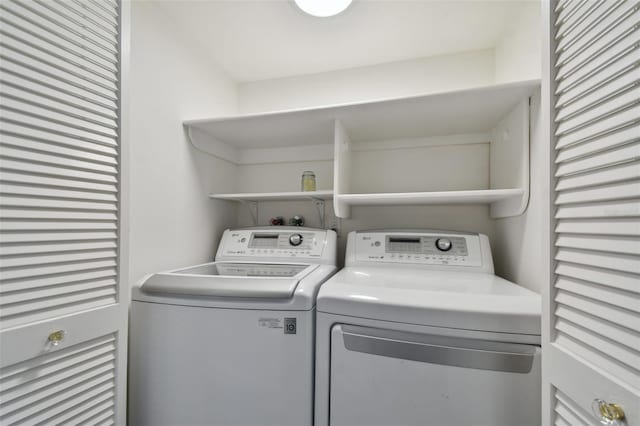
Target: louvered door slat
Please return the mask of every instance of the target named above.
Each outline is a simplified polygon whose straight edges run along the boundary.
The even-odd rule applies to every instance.
[[[617,45],[612,46],[600,55],[599,61],[593,61],[585,64],[574,72],[567,76],[557,85],[555,94],[559,95],[588,81],[593,82],[585,84],[586,89],[592,87],[602,81],[597,77],[601,72],[605,72],[609,75],[617,73],[608,70],[613,69],[621,70],[637,62],[638,55],[635,46],[638,41],[640,34],[634,33],[631,37],[620,41]],[[564,111],[559,111],[557,117],[561,118],[569,113]]]
[[[559,148],[573,144],[585,142],[590,140],[613,132],[627,125],[638,122],[638,117],[640,117],[640,104],[636,103],[632,106],[616,112],[615,114],[602,117],[595,121],[591,122],[587,125],[581,127],[575,131],[567,134],[561,135],[558,139],[557,147]]]
[[[57,297],[51,297],[44,301],[36,301],[18,305],[10,305],[1,312],[0,318],[7,326],[14,327],[23,322],[25,317],[21,314],[25,309],[29,309],[32,313],[29,317],[29,321],[38,321],[55,316],[60,316],[67,315],[74,312],[93,309],[102,306],[115,303],[116,299],[116,294],[113,288],[100,289],[85,291],[81,294],[64,295]]]
[[[3,73],[2,88],[3,93],[16,93],[26,98],[33,99],[41,103],[45,103],[49,100],[55,108],[62,109],[66,107],[71,111],[77,113],[86,113],[89,120],[106,120],[107,123],[115,124],[116,117],[113,113],[108,104],[99,100],[92,99],[64,90],[61,86],[48,83],[41,79],[38,79],[16,73],[6,68],[0,68]],[[23,96],[26,92],[27,96]]]
[[[5,424],[37,424],[42,421],[50,424],[53,419],[62,420],[65,414],[70,413],[68,418],[90,410],[94,407],[111,408],[110,416],[114,414],[113,406],[116,351],[115,335],[107,335],[45,355],[39,360],[30,360],[7,367],[0,370],[0,383],[2,390],[2,399],[0,403],[0,423]]]
[[[557,2],[550,17],[550,43],[547,60],[553,69],[548,76],[553,169],[552,224],[554,233],[552,253],[555,265],[549,296],[550,335],[547,347],[549,382],[553,387],[552,420],[556,425],[590,425],[598,422],[591,412],[591,404],[597,397],[621,404],[630,414],[630,425],[637,421],[640,391],[640,3],[636,0],[607,0],[595,1],[575,0],[568,2]]]
[[[100,281],[94,280],[86,282],[73,283],[57,286],[42,288],[38,294],[37,297],[46,298],[69,296],[85,291],[92,291],[106,289],[113,286],[115,283],[115,279],[105,279],[107,280]],[[1,292],[5,304],[9,305],[14,304],[32,302],[38,300],[32,292],[28,293],[21,291],[15,292]]]
[[[109,255],[104,257],[98,257],[82,262],[72,262],[49,265],[37,265],[36,267],[27,269],[7,269],[3,274],[6,280],[25,279],[34,276],[43,276],[81,271],[85,270],[103,268],[109,266],[115,266],[116,264],[114,260],[112,260],[113,256]]]
[[[562,305],[555,312],[556,316],[569,322],[580,325],[602,336],[606,336],[610,339],[616,342],[620,342],[620,346],[625,346],[630,353],[631,362],[633,365],[633,359],[638,359],[638,353],[634,350],[640,342],[640,335],[632,330],[609,322],[605,319],[592,316],[588,313],[574,310]]]
[[[571,108],[575,111],[568,111],[568,116],[563,119],[557,119],[558,125],[556,128],[556,135],[565,135],[577,130],[593,121],[602,119],[607,116],[634,106],[637,101],[640,90],[640,77],[634,75],[634,71],[640,71],[639,66],[634,66],[619,77],[604,85],[599,87],[576,102],[572,103]]]
[[[636,278],[634,274],[607,269],[564,262],[557,265],[555,272],[560,276],[557,285],[566,285],[567,277],[574,278],[580,280],[629,291],[631,292],[638,291]],[[636,304],[635,300],[631,299],[628,304]],[[609,295],[613,298],[615,297],[615,292]]]
[[[114,404],[111,397],[107,392],[105,394],[90,401],[83,404],[77,405],[56,417],[55,422],[49,423],[58,426],[73,424],[74,425],[84,425],[93,417],[107,413],[112,413]]]
[[[4,108],[13,112],[25,114],[25,107],[29,108],[28,115],[39,117],[47,116],[47,120],[53,123],[59,124],[89,133],[89,134],[113,138],[117,137],[116,127],[105,125],[96,121],[89,120],[85,116],[70,113],[64,110],[54,109],[50,105],[33,102],[26,99],[14,96],[5,92],[4,96],[5,100]]]
[[[76,1],[65,1],[55,0],[46,4],[51,10],[55,10],[57,14],[73,22],[81,27],[87,22],[92,25],[92,33],[105,38],[115,47],[117,44],[117,23],[103,19],[101,16],[91,12],[87,7]],[[42,4],[46,3],[41,0],[37,1]]]
[[[3,185],[2,192],[4,194],[15,196],[23,196],[49,198],[61,198],[79,200],[85,200],[105,202],[117,202],[117,196],[113,193],[103,193],[92,191],[78,191],[37,186],[25,185],[19,185],[8,183]],[[36,229],[40,227],[36,223]],[[11,229],[7,228],[3,227],[3,229]]]
[[[586,45],[593,42],[591,35],[598,35],[610,29],[614,23],[631,13],[632,9],[626,5],[624,0],[589,2],[588,13],[583,14],[580,19],[568,24],[562,23],[558,25],[558,35],[556,49],[559,61],[563,61],[564,56],[570,56],[584,49]]]
[[[555,162],[558,164],[564,162],[595,154],[630,143],[640,141],[640,122],[610,134],[603,138],[599,139],[593,139],[584,143],[566,147],[558,151]]]
[[[555,23],[557,26],[561,26],[566,29],[566,33],[569,34],[576,26],[598,10],[602,3],[598,1],[592,2],[574,2],[560,13],[559,13]],[[560,37],[561,33],[557,36]]]
[[[630,217],[637,217],[640,213],[640,206],[636,200],[629,200],[579,204],[573,205],[567,205],[559,206],[557,210],[556,219],[583,218]]]
[[[555,393],[556,403],[556,412],[561,413],[563,418],[572,426],[589,426],[592,424],[592,420],[589,415],[569,398],[560,391],[556,389]]]
[[[116,249],[117,245],[114,241],[101,241],[79,242],[74,241],[69,243],[54,243],[32,244],[28,246],[14,245],[0,247],[0,256],[13,256],[35,254],[58,253],[70,251],[92,250],[105,249]]]
[[[3,121],[19,126],[62,135],[77,139],[92,141],[99,144],[110,145],[114,144],[115,134],[98,131],[87,126],[77,126],[70,120],[63,119],[63,120],[41,114],[35,110],[19,109],[13,108],[9,105],[2,105]]]
[[[69,285],[74,285],[77,283],[87,283],[99,281],[109,278],[116,279],[116,272],[111,267],[104,267],[102,268],[90,268],[86,270],[81,270],[60,275],[56,275],[41,277],[37,277],[29,279],[8,280],[3,282],[0,286],[0,293],[5,293],[30,290]]]
[[[81,79],[72,74],[67,73],[61,70],[42,63],[37,63],[19,55],[8,55],[15,52],[10,52],[5,50],[3,53],[3,63],[2,67],[4,72],[15,75],[27,80],[40,82],[40,84],[51,88],[55,88],[59,91],[81,99],[86,99],[98,105],[102,105],[107,108],[113,108],[117,99],[108,90],[98,86],[94,86],[87,84]]]
[[[5,158],[19,159],[22,161],[27,161],[40,164],[51,165],[64,168],[92,171],[98,173],[103,173],[109,175],[116,175],[118,171],[115,163],[107,164],[101,162],[91,161],[96,159],[96,155],[88,154],[85,159],[80,156],[74,158],[68,156],[60,155],[49,150],[38,151],[21,148],[17,148],[4,144],[1,151],[0,155]]]
[[[73,211],[60,211],[18,208],[6,208],[0,212],[0,220],[11,220],[28,219],[51,220],[60,219],[67,220],[90,221],[113,221],[117,220],[117,216],[116,212]],[[1,245],[0,250],[2,250]]]
[[[92,15],[83,14],[75,9],[70,1],[52,1],[34,0],[37,6],[31,9],[52,18],[62,25],[71,32],[75,34],[82,34],[85,38],[89,39],[96,45],[109,52],[117,54],[117,34],[114,29],[104,25],[102,21],[98,21],[94,20]]]
[[[84,250],[77,252],[58,252],[51,254],[37,254],[25,256],[17,256],[0,259],[0,267],[5,268],[15,268],[29,266],[45,265],[54,263],[67,262],[75,262],[87,260],[117,257],[117,250]]]
[[[572,234],[573,233],[599,235],[619,235],[640,236],[640,223],[636,220],[632,218],[618,218],[614,220],[610,219],[567,219],[557,221],[556,225],[555,232]]]
[[[6,35],[0,44],[4,56],[15,55],[16,60],[34,68],[40,68],[49,72],[61,76],[72,79],[74,81],[83,80],[89,87],[99,91],[102,89],[108,91],[117,89],[117,80],[114,75],[104,72],[97,72],[85,66],[79,62],[75,62],[71,63],[55,51],[48,51],[23,38],[22,37]]]
[[[6,19],[0,17],[0,21],[7,26],[9,30],[18,30],[21,37],[28,34],[36,43],[58,49],[64,55],[70,55],[72,60],[81,61],[86,67],[91,69],[98,75],[105,75],[109,76],[116,75],[117,69],[110,58],[104,56],[100,53],[89,47],[81,40],[70,39],[59,33],[52,32],[44,24],[25,15],[20,10],[16,11],[6,7],[12,5],[7,1],[0,4],[0,9],[6,17]]]
[[[107,65],[111,65],[114,69],[117,62],[117,48],[112,42],[105,40],[97,34],[96,28],[85,21],[86,28],[82,28],[82,25],[78,25],[69,20],[52,13],[50,9],[34,1],[29,2],[12,0],[7,0],[3,6],[6,10],[30,23],[34,30],[38,29],[61,42],[76,45],[89,54],[101,59]]]
[[[590,250],[605,250],[614,253],[620,253],[640,255],[640,245],[635,238],[631,237],[601,236],[568,234],[564,234],[557,237],[556,244],[559,247],[563,247]]]
[[[572,292],[561,289],[557,292],[555,300],[559,304],[558,309],[562,305],[566,305],[572,308],[587,312],[593,312],[598,313],[601,317],[618,324],[625,324],[631,327],[637,327],[639,323],[637,316],[632,311],[624,309],[619,309],[613,305],[607,302],[603,303],[599,300],[572,293]],[[569,281],[567,278],[562,281]]]
[[[556,253],[556,260],[599,267],[640,274],[640,260],[637,256],[625,255],[601,251],[594,251],[570,249],[559,247]]]
[[[84,13],[101,23],[104,26],[117,34],[117,27],[118,25],[116,17],[106,9],[98,7],[96,4],[89,1],[72,0],[70,6],[73,7],[81,13]]]
[[[585,14],[589,8],[587,3],[578,1],[569,1],[565,6],[560,8],[555,21],[555,25],[562,25],[567,24],[571,20],[575,21]]]
[[[26,172],[38,175],[48,175],[58,178],[62,178],[91,181],[106,184],[113,184],[117,183],[117,178],[111,174],[106,174],[94,173],[80,170],[51,166],[44,164],[32,163],[19,158],[13,158],[5,159],[1,157],[2,150],[0,149],[0,170],[7,170],[15,172]]]
[[[28,400],[23,398],[18,399],[13,395],[9,393],[0,411],[0,418],[16,411],[21,410],[29,406],[33,406],[37,409],[38,403],[42,404],[46,404],[48,399],[61,392],[67,391],[71,388],[84,385],[93,381],[100,380],[109,380],[114,378],[114,356],[100,358],[87,362],[80,366],[75,366],[60,372],[60,374],[50,376],[41,382],[41,386],[38,390],[30,392]],[[12,394],[19,394],[18,390]]]
[[[640,161],[629,160],[619,164],[614,164],[606,168],[598,169],[579,174],[560,177],[557,181],[555,189],[559,191],[576,188],[593,186],[622,181],[636,179],[638,175],[638,169],[640,166]]]
[[[77,160],[90,161],[99,164],[104,164],[113,166],[117,166],[117,153],[114,148],[100,145],[86,145],[86,147],[98,152],[92,152],[88,149],[80,149],[76,146],[69,146],[59,145],[50,141],[46,142],[41,140],[37,140],[20,138],[5,134],[0,136],[0,141],[6,148],[26,150],[32,151],[38,154],[47,154],[65,158],[69,158]],[[3,153],[8,152],[4,149]]]
[[[73,190],[95,191],[101,193],[117,193],[118,189],[115,184],[103,184],[84,181],[79,181],[55,178],[47,176],[34,175],[9,171],[0,171],[0,180],[8,184],[21,183],[24,185],[29,185],[41,187],[49,187]],[[14,210],[12,211],[0,212],[0,218],[16,217],[19,218],[51,218],[56,216],[46,216],[44,211],[42,216],[33,215],[34,211],[22,211],[18,213]],[[108,216],[103,219],[112,219],[112,216]],[[19,214],[25,214],[28,216],[19,216]],[[58,216],[58,218],[65,218],[65,216]],[[86,219],[91,218],[87,215]]]
[[[595,201],[605,201],[610,200],[636,198],[640,197],[640,181],[627,182],[590,187],[586,189],[581,189],[565,191],[556,198],[557,205],[573,203],[581,203]]]
[[[12,196],[8,195],[3,197],[7,206],[19,206],[39,208],[56,209],[83,210],[117,211],[117,206],[110,202],[90,202],[70,200],[60,199],[31,198]],[[6,237],[9,239],[12,237]]]
[[[603,25],[595,31],[588,37],[584,37],[581,45],[579,49],[571,48],[567,49],[557,56],[556,61],[557,73],[556,77],[560,80],[568,76],[587,64],[595,60],[599,60],[606,50],[613,48],[620,43],[625,43],[625,39],[633,35],[637,30],[636,26],[638,18],[638,13],[637,4],[627,1],[621,21],[615,21],[608,27]]]
[[[0,30],[5,38],[2,43],[5,46],[23,47],[35,59],[45,62],[53,62],[69,70],[73,73],[79,73],[90,79],[96,79],[104,84],[113,84],[117,86],[117,76],[108,68],[101,66],[101,64],[61,44],[51,40],[43,40],[42,36],[26,27],[15,22],[10,22],[3,19],[2,23],[12,31]]]

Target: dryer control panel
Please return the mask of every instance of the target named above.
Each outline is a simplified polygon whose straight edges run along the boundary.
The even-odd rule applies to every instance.
[[[355,233],[355,261],[361,261],[408,264],[466,266],[477,267],[482,266],[483,260],[481,246],[481,238],[479,234],[465,234],[442,232],[422,232],[367,231]]]
[[[327,245],[335,244],[335,239],[328,238],[333,231],[299,227],[265,227],[263,228],[251,228],[227,230],[224,234],[219,246],[216,260],[223,258],[245,258],[249,260],[256,260],[260,258],[315,259],[322,258]],[[326,251],[335,253],[335,249],[329,249]]]

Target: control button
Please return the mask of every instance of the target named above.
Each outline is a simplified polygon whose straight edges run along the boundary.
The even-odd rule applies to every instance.
[[[303,240],[303,238],[301,234],[291,234],[289,238],[289,243],[293,246],[297,246],[301,244]]]
[[[241,238],[240,242],[242,243],[246,242],[246,238],[244,237],[242,238]]]
[[[374,244],[375,247],[380,247],[381,243],[380,241],[375,241]]]
[[[436,247],[441,251],[448,251],[452,248],[452,244],[450,240],[446,238],[440,238],[436,240]]]

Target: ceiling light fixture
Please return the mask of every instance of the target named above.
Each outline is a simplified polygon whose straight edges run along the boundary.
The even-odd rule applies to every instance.
[[[352,2],[352,0],[294,0],[296,4],[301,10],[310,15],[317,17],[328,17],[336,15],[347,9]]]

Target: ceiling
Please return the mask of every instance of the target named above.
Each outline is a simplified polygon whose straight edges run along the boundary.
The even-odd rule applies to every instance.
[[[175,24],[177,28],[225,69],[234,80],[243,82],[323,72],[457,52],[495,47],[498,42],[513,26],[523,12],[537,4],[531,1],[507,0],[499,1],[477,0],[468,1],[450,0],[357,0],[342,14],[329,18],[315,18],[302,13],[291,0],[156,0]]]

